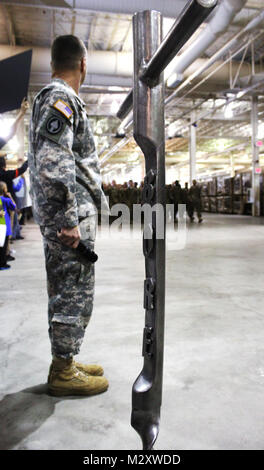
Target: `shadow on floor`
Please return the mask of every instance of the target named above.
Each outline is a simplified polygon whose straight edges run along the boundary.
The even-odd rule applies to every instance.
[[[86,399],[88,397],[65,397],[59,398],[48,395],[47,388],[47,384],[40,384],[5,396],[0,403],[0,450],[9,450],[18,444],[29,435],[35,432],[54,412],[56,404],[63,400]]]

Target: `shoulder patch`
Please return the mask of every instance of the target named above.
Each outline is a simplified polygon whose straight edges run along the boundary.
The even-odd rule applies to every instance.
[[[52,116],[47,120],[46,125],[46,130],[51,134],[57,134],[62,130],[63,124],[62,120],[59,118],[55,116]]]
[[[73,113],[73,111],[67,103],[60,99],[58,99],[53,106],[55,109],[59,111],[69,120]]]
[[[51,111],[46,117],[41,126],[39,131],[40,135],[49,139],[56,143],[59,143],[61,138],[64,133],[66,128],[69,128],[68,121],[61,115],[55,111]]]

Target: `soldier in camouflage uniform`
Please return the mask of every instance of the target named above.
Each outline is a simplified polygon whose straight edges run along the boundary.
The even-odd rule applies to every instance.
[[[201,186],[197,184],[197,180],[193,180],[193,184],[190,189],[189,192],[189,199],[191,203],[190,217],[192,222],[194,221],[194,216],[193,218],[194,211],[196,211],[199,223],[203,222],[202,215],[201,190]]]
[[[184,188],[182,188],[181,193],[181,198],[182,204],[185,204],[187,213],[191,221],[193,221],[193,206],[189,196],[189,192],[188,183],[187,181]]]
[[[94,291],[94,265],[89,262],[85,264],[76,250],[80,240],[88,247],[94,248],[97,211],[107,210],[107,203],[102,190],[99,163],[91,130],[84,103],[78,96],[79,87],[83,83],[86,72],[86,50],[84,44],[76,37],[68,35],[56,38],[52,46],[52,65],[53,79],[50,84],[41,90],[34,99],[30,127],[29,164],[34,217],[40,228],[43,238],[47,273],[49,333],[53,358],[48,379],[48,388],[50,393],[57,396],[66,395],[91,395],[105,391],[108,387],[108,382],[103,376],[102,366],[81,364],[73,361],[73,356],[78,354],[92,312]]]

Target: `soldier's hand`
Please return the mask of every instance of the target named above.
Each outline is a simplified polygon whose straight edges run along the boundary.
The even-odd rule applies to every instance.
[[[78,225],[77,227],[69,228],[62,228],[60,232],[57,232],[57,235],[60,241],[67,246],[76,249],[79,243],[80,239],[80,231]]]
[[[29,108],[29,104],[26,98],[24,98],[21,104],[21,106],[20,110],[23,115],[24,115]]]

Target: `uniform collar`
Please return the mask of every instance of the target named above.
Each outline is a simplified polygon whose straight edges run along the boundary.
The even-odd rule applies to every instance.
[[[53,78],[52,81],[52,83],[56,83],[61,84],[67,88],[71,91],[82,106],[83,107],[85,108],[85,104],[83,100],[77,95],[75,91],[67,82],[62,79],[58,78]]]

